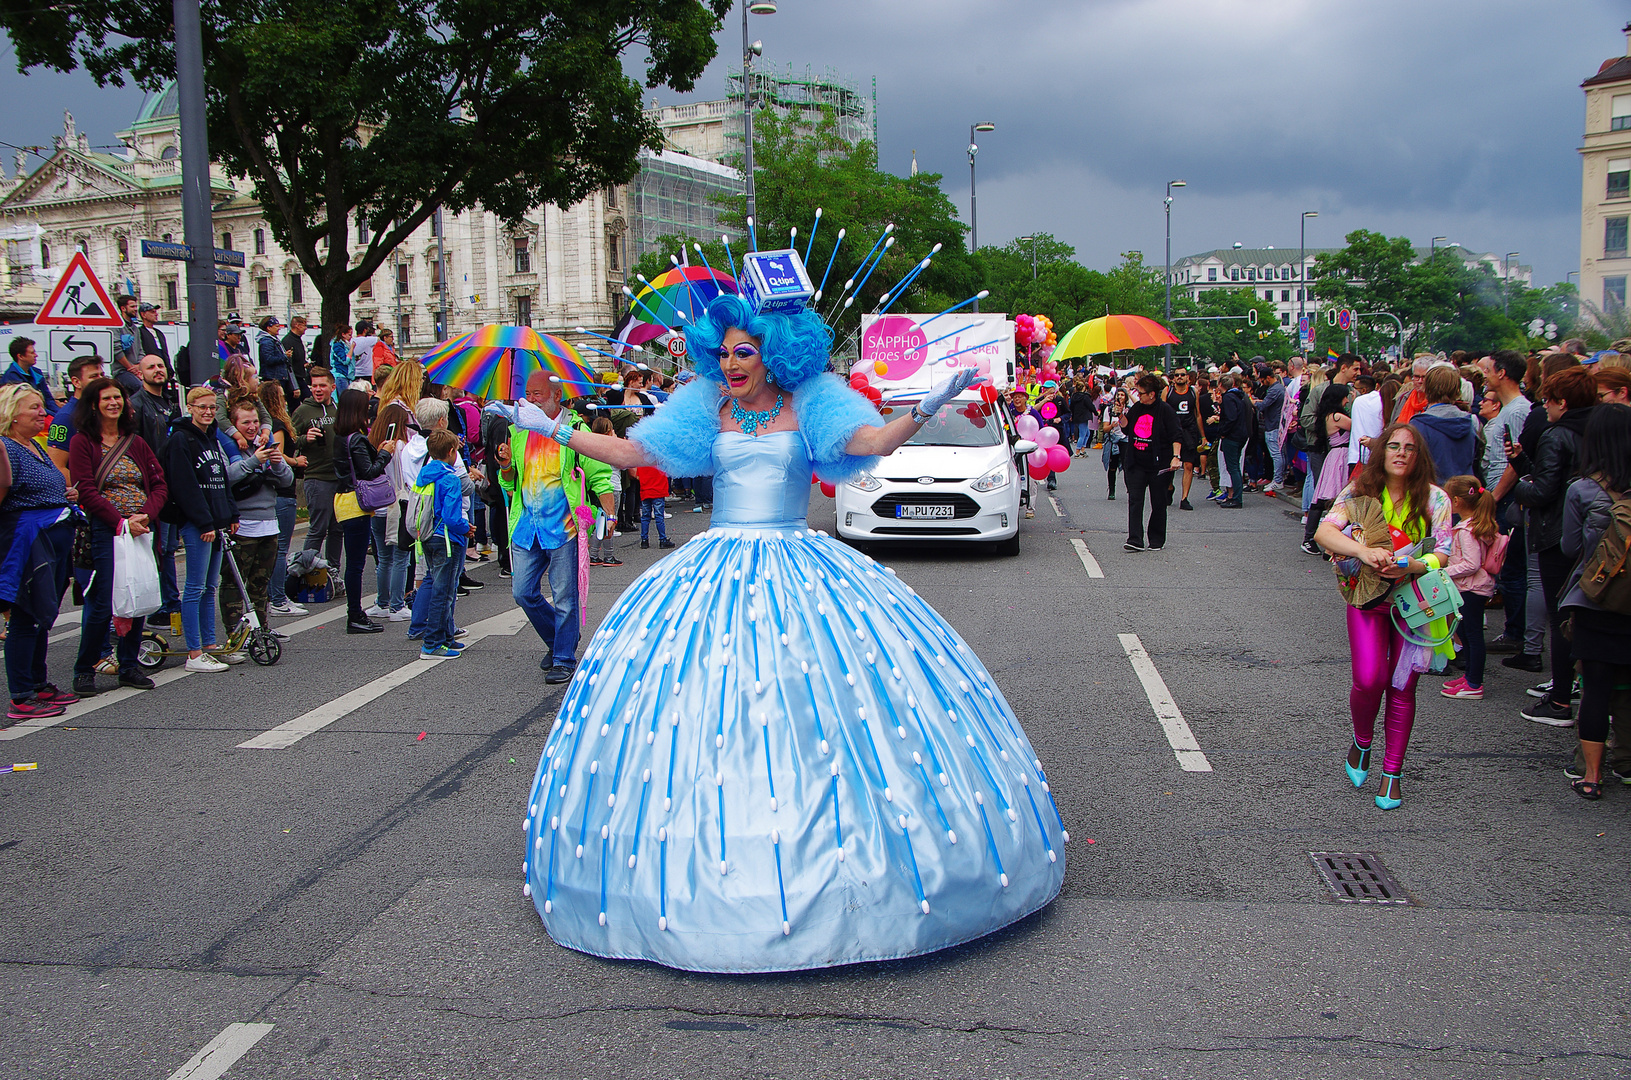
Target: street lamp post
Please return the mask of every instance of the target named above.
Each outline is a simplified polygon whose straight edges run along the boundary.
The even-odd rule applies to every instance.
[[[744,102],[743,106],[745,198],[746,216],[753,219],[756,214],[753,151],[751,66],[753,57],[762,54],[763,49],[762,42],[749,40],[748,14],[769,15],[777,12],[776,0],[743,0],[742,22]]]
[[[1508,314],[1509,289],[1510,271],[1511,260],[1517,257],[1521,253],[1516,251],[1507,253],[1503,261],[1503,278],[1502,282],[1503,304],[1503,315]]]
[[[970,170],[971,220],[971,242],[970,251],[971,255],[976,254],[978,249],[977,232],[977,204],[975,164],[978,147],[975,138],[977,132],[986,132],[994,130],[995,126],[994,122],[976,122],[971,125],[967,150]],[[979,302],[976,297],[973,306],[974,312],[979,313]]]
[[[1018,237],[1019,242],[1029,242],[1033,250],[1033,282],[1037,281],[1037,256],[1036,237],[1032,235]]]
[[[1171,324],[1171,213],[1172,199],[1171,192],[1174,187],[1187,187],[1185,180],[1172,180],[1167,182],[1164,202],[1166,221],[1166,262],[1165,285],[1165,322]],[[1164,345],[1164,371],[1170,374],[1172,358],[1171,343]]]
[[[1436,245],[1442,242],[1448,244],[1448,238],[1443,236],[1432,237],[1430,244],[1430,264],[1436,257]]]
[[[1300,227],[1300,246],[1299,269],[1300,286],[1299,293],[1299,339],[1301,322],[1306,318],[1306,304],[1309,278],[1306,265],[1306,222],[1309,218],[1318,217],[1318,211],[1306,211],[1301,214]],[[1302,349],[1302,342],[1299,340],[1299,349]]]

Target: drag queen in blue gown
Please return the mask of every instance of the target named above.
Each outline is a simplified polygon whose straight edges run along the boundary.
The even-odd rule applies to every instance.
[[[621,440],[568,428],[523,405],[517,422],[621,468],[653,464],[673,475],[714,475],[712,526],[642,574],[612,606],[569,684],[527,800],[524,886],[556,943],[599,956],[646,959],[679,969],[741,973],[812,968],[925,954],[985,935],[1044,907],[1062,888],[1066,834],[1040,760],[988,671],[958,634],[893,571],[807,525],[811,473],[841,483],[897,447],[972,379],[964,374],[933,388],[919,411],[886,424],[872,404],[826,370],[831,337],[814,313],[759,314],[739,296],[721,295],[687,332],[699,376]]]

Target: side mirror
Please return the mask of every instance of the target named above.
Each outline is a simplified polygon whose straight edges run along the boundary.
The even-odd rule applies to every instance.
[[[1021,439],[1013,443],[1013,453],[1016,455],[1025,455],[1033,452],[1039,448],[1038,444],[1029,440]]]

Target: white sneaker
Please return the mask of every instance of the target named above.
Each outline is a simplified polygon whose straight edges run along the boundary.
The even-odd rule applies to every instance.
[[[196,672],[219,672],[228,670],[228,665],[207,654],[196,657],[189,657],[185,663],[185,670]]]
[[[280,604],[274,604],[269,607],[269,614],[277,616],[302,616],[308,614],[308,609],[287,600]]]
[[[245,652],[241,651],[227,652],[217,654],[217,659],[227,665],[239,665],[247,662],[247,656]]]
[[[371,618],[380,618],[388,616],[388,610],[376,604],[365,609],[365,615]]]
[[[273,636],[280,641],[290,641],[290,635],[277,629],[273,629],[270,631]]]
[[[412,617],[411,609],[407,607],[403,607],[389,613],[387,617],[389,622],[401,622],[410,621]]]

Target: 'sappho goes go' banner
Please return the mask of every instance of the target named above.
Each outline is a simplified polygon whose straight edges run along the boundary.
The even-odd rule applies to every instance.
[[[971,367],[1000,387],[1012,385],[1015,361],[1014,325],[1005,314],[955,312],[938,316],[926,314],[894,314],[866,316],[862,324],[860,363],[856,370],[867,375],[871,383],[887,393],[904,390],[924,390],[963,367]]]

